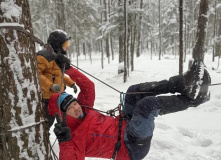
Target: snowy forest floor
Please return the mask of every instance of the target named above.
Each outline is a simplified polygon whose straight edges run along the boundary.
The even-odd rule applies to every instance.
[[[221,91],[221,85],[220,85],[210,87],[211,95],[211,100],[195,108],[190,108],[184,111],[157,117],[155,120],[155,129],[151,147],[149,154],[143,160],[221,160]],[[172,55],[171,56],[165,55],[159,62],[158,56],[154,56],[151,61],[150,55],[144,54],[140,57],[135,59],[135,70],[129,73],[129,76],[126,83],[123,83],[123,74],[118,75],[118,59],[114,60],[107,64],[108,59],[105,59],[104,69],[101,69],[101,65],[100,54],[92,54],[92,65],[88,57],[86,61],[84,56],[79,58],[79,67],[89,73],[115,88],[120,91],[125,92],[130,85],[150,81],[159,81],[178,74],[179,59]],[[120,97],[119,93],[96,80],[88,76],[95,84],[96,93],[95,108],[105,111],[117,107],[120,101]],[[212,67],[217,68],[218,60],[217,58],[215,62],[212,62],[212,55],[206,55],[205,60],[205,64],[211,76],[212,84],[219,83],[221,82],[221,66],[216,70],[212,70]],[[50,140],[53,145],[55,138],[52,127],[50,131],[51,133]],[[59,154],[59,147],[57,143],[53,147],[55,153]],[[187,60],[184,64],[184,73],[188,67],[188,62],[190,55],[188,55]],[[73,89],[67,88],[66,92],[73,94]],[[72,58],[72,63],[76,66],[76,58]],[[86,160],[96,160],[99,158],[86,158]]]

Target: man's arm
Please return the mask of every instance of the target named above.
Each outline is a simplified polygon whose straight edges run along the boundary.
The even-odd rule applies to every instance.
[[[68,75],[69,75],[72,80],[76,82],[76,83],[79,87],[81,91],[80,92],[77,98],[80,104],[92,107],[94,106],[95,96],[95,87],[93,82],[82,73],[76,69],[72,67],[71,67],[64,72]]]
[[[84,160],[85,154],[85,153],[84,149],[82,149],[84,144],[85,144],[82,140],[78,139],[77,140],[77,141],[81,141],[77,148],[74,146],[76,146],[74,141],[73,143],[71,139],[71,134],[70,130],[67,126],[66,119],[66,112],[64,112],[62,116],[62,120],[61,121],[61,116],[60,118],[57,112],[55,115],[57,123],[55,125],[54,132],[58,140],[60,149],[59,158],[59,160]],[[81,147],[81,151],[79,150]]]
[[[64,76],[64,83],[68,86],[70,87],[76,83],[70,78],[68,76]]]

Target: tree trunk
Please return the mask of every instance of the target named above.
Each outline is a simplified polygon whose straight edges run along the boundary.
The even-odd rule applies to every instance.
[[[142,15],[140,12],[141,15],[139,17],[139,28],[137,40],[137,51],[136,55],[138,58],[141,54],[141,34],[142,30],[140,29],[142,29],[141,24],[142,26]],[[142,11],[143,5],[143,0],[140,0],[140,8]]]
[[[103,70],[104,66],[104,57],[103,44],[103,30],[101,30],[101,34],[102,36],[100,44],[101,52],[101,67]],[[101,27],[103,24],[103,12],[101,12]],[[100,0],[100,4],[102,7],[102,0]]]
[[[217,4],[215,0],[215,4],[214,9],[215,9],[214,14],[215,14],[214,17],[214,26],[213,39],[215,39],[216,35],[216,27],[217,15],[217,11],[216,6]],[[215,59],[215,49],[216,45],[214,43],[213,48],[213,53],[212,60],[214,63]]]
[[[159,60],[161,60],[161,48],[162,50],[161,43],[161,4],[160,0],[159,1]]]
[[[84,41],[82,46],[83,48],[82,47],[83,53],[83,54],[86,58],[86,43]]]
[[[134,44],[135,46],[134,36],[135,36],[133,31],[133,27],[131,25],[131,31],[130,29],[131,35],[131,47],[130,45],[131,49],[131,53],[130,58],[131,56],[130,60],[131,66],[131,71],[134,71]]]
[[[112,56],[112,60],[114,60],[114,51],[113,38],[112,37],[110,38],[111,44],[111,48]]]
[[[106,55],[108,58],[108,65],[110,62],[110,47],[109,38],[109,34],[105,36],[108,36],[105,38],[106,46]],[[110,0],[104,0],[105,12],[105,17],[104,15],[105,19],[105,22],[108,23],[108,2],[106,2]]]
[[[65,21],[64,6],[64,1],[62,0],[57,0],[56,7],[57,5],[57,27],[60,29],[65,30]]]
[[[121,25],[119,28],[119,35],[120,33],[119,40],[119,63],[123,62],[124,60],[124,51],[123,40],[123,36],[121,32],[123,27]]]
[[[218,24],[217,29],[218,33],[217,34],[218,39],[217,39],[216,43],[215,56],[219,56],[220,58],[221,54],[221,16],[219,16]],[[217,11],[217,15],[220,15],[221,13],[221,9],[220,7]],[[221,4],[220,0],[219,3],[220,4]]]
[[[136,23],[132,26],[131,27],[131,71],[134,71],[134,57],[135,49],[136,35],[136,25],[137,27]],[[133,17],[134,17],[134,22],[136,22],[137,14],[136,16],[136,12]],[[135,10],[137,8],[137,4],[135,2]]]
[[[204,60],[205,45],[206,31],[206,27],[208,19],[207,17],[208,5],[208,0],[201,0],[200,5],[199,15],[198,20],[198,25],[196,39],[196,43],[193,49],[193,58],[196,59],[200,59]]]
[[[32,38],[21,32],[13,29],[4,29],[0,28],[0,53],[1,57],[0,68],[1,68],[0,75],[1,79],[0,84],[0,154],[0,160],[8,160],[39,159],[43,159],[47,160],[50,159],[49,152],[49,141],[48,132],[42,111],[41,96],[35,51],[35,44]],[[7,1],[1,2],[0,19],[0,24],[9,23],[21,27],[33,34],[28,0],[17,0],[15,1]],[[20,12],[16,12],[16,15],[3,7],[10,5],[14,9],[20,9]],[[10,12],[10,17],[6,15]]]
[[[179,36],[180,40],[178,41],[180,41],[179,50],[180,55],[179,56],[179,74],[181,75],[183,72],[183,0],[180,0],[179,13],[180,11],[180,27],[179,34],[180,38]]]
[[[127,82],[127,34],[128,30],[127,26],[128,28],[127,23],[127,0],[124,0],[124,16],[125,24],[124,28],[125,26],[124,32],[125,30],[124,39],[124,83]]]
[[[184,62],[186,62],[187,46],[188,42],[187,41],[187,20],[185,16],[185,41],[184,39],[185,43],[185,47],[184,58]]]

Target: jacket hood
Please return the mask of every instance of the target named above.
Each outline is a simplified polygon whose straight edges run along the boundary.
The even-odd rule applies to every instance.
[[[63,50],[62,46],[65,42],[66,41],[71,39],[71,37],[67,35],[67,33],[62,30],[56,30],[52,32],[51,32],[47,41],[47,43],[51,45],[51,46],[54,50],[55,54],[56,53],[66,54],[66,51]]]

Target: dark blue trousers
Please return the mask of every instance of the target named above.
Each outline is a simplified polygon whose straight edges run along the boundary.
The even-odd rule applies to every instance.
[[[157,116],[160,110],[161,105],[160,101],[157,97],[153,96],[147,96],[139,94],[128,94],[125,98],[125,108],[124,112],[127,114],[128,118],[128,124],[125,130],[124,138],[124,142],[127,147],[131,159],[134,160],[140,160],[144,158],[146,156],[149,151],[154,129],[154,120],[156,116]],[[134,85],[130,87],[129,88],[127,92],[139,92],[139,83],[138,85]]]
[[[170,92],[166,89],[166,84],[158,85],[165,81],[160,81],[162,82],[157,82],[151,83],[151,88],[155,91],[152,95],[150,94],[127,94],[125,98],[125,107],[123,113],[127,116],[128,124],[125,130],[124,141],[126,145],[129,152],[130,158],[133,160],[141,160],[146,156],[149,151],[154,129],[154,120],[160,113],[161,115],[180,111],[184,110],[192,106],[197,106],[198,104],[193,103],[186,95],[182,95],[162,96],[154,97],[158,94],[155,92],[164,93]],[[138,85],[133,85],[128,88],[127,92],[140,92],[140,84],[136,84]],[[149,91],[147,86],[146,92],[150,92]],[[156,92],[154,86],[156,86],[157,91]],[[148,81],[146,84],[148,86]]]

